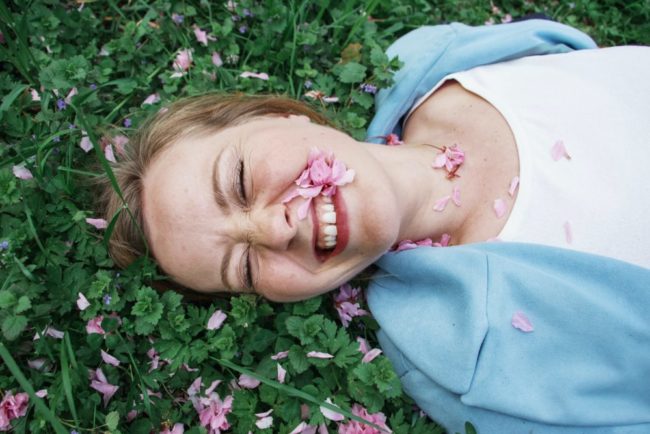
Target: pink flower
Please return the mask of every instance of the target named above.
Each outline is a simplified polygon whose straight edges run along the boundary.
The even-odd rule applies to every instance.
[[[352,413],[357,416],[380,427],[388,432],[392,432],[386,424],[386,416],[381,412],[370,414],[368,412],[365,408],[358,404],[354,404],[352,408]],[[354,420],[351,420],[344,424],[340,424],[338,434],[383,434],[383,432],[375,428],[365,424],[363,424]]]
[[[38,358],[33,360],[28,360],[28,366],[33,369],[40,370],[42,369],[45,364],[46,360],[47,359],[42,358]]]
[[[408,240],[404,240],[399,242],[397,246],[391,249],[390,251],[400,252],[401,251],[413,249],[421,246],[430,247],[434,244],[430,238],[424,238],[426,239],[416,241]]]
[[[101,357],[104,362],[113,366],[119,366],[120,362],[119,360],[106,352],[102,350],[101,351]]]
[[[515,176],[511,181],[509,187],[508,192],[511,197],[514,197],[514,195],[519,184],[519,176]]]
[[[219,53],[217,52],[213,52],[212,55],[211,59],[213,64],[218,67],[220,67],[223,65],[223,61]]]
[[[48,396],[48,394],[47,389],[41,389],[37,391],[36,390],[35,395],[40,398],[44,398]]]
[[[533,331],[534,329],[531,322],[523,312],[517,310],[513,315],[511,322],[512,326],[517,329],[521,330],[523,332],[528,333]]]
[[[41,98],[37,90],[33,89],[30,89],[30,93],[31,95],[32,101],[41,101]]]
[[[356,339],[359,344],[359,351],[363,354],[365,355],[369,350],[369,348],[367,340],[361,337],[357,337]]]
[[[78,295],[77,304],[78,308],[82,311],[86,309],[90,306],[90,304],[86,298],[83,294],[84,293],[79,292]]]
[[[456,144],[450,147],[444,146],[440,149],[440,153],[436,157],[432,166],[435,168],[445,168],[447,172],[447,178],[451,179],[457,176],[456,173],[459,168],[463,163],[465,158],[465,153]]]
[[[94,334],[94,333],[98,334],[105,335],[106,333],[101,326],[101,324],[103,320],[103,316],[101,315],[88,321],[86,327],[87,334]]]
[[[382,350],[378,349],[379,348],[374,348],[366,353],[362,359],[362,363],[369,363],[382,353]]]
[[[187,49],[183,49],[178,52],[176,57],[172,65],[175,72],[170,77],[180,77],[185,75],[186,71],[191,67],[192,61],[192,54],[191,50]]]
[[[111,142],[118,154],[125,156],[125,146],[129,141],[128,137],[125,136],[120,134],[113,137],[112,136]]]
[[[558,140],[553,146],[551,149],[551,156],[554,161],[557,161],[564,157],[568,160],[572,159],[571,158],[566,149],[563,141],[562,140]]]
[[[218,330],[226,319],[227,315],[222,312],[221,310],[216,310],[211,316],[208,322],[207,327],[208,330]]]
[[[273,417],[269,415],[272,413],[273,409],[271,409],[267,411],[262,413],[257,413],[255,414],[258,419],[256,422],[256,426],[260,429],[265,429],[271,427],[273,422]]]
[[[258,387],[259,386],[261,382],[257,379],[253,377],[249,376],[245,374],[241,374],[238,381],[239,386],[249,389],[254,389]]]
[[[159,102],[160,101],[160,97],[158,93],[154,93],[147,96],[147,97],[142,103],[142,105],[151,105]]]
[[[196,38],[198,42],[206,46],[208,45],[208,39],[207,32],[202,30],[198,26],[194,25],[194,33]]]
[[[73,87],[69,92],[67,96],[64,99],[64,100],[66,104],[70,104],[71,102],[72,97],[78,94],[77,88],[75,87]]]
[[[289,351],[287,350],[288,351],[283,351],[279,352],[272,356],[271,357],[272,360],[280,360],[285,358],[288,357]]]
[[[322,91],[316,90],[312,90],[305,93],[305,97],[312,99],[318,100],[327,103],[334,103],[339,101],[339,98],[334,96],[326,96]]]
[[[434,205],[433,210],[437,212],[442,212],[446,207],[451,198],[450,194],[437,200]]]
[[[159,367],[160,359],[160,358],[154,347],[153,347],[148,350],[146,354],[150,358],[150,362],[149,363],[151,367],[150,366],[149,372],[153,371]]]
[[[449,246],[449,243],[451,239],[451,237],[449,234],[443,233],[445,234],[442,234],[440,241],[432,244],[433,247],[445,247]]]
[[[400,140],[399,136],[396,134],[392,133],[385,136],[386,145],[391,146],[396,146],[404,144],[404,142]]]
[[[498,198],[494,200],[493,205],[493,209],[497,218],[501,218],[506,214],[507,210],[507,206],[504,201],[500,198]]]
[[[208,429],[208,434],[221,434],[221,430],[226,430],[230,428],[230,424],[228,422],[226,417],[232,410],[233,396],[228,396],[222,401],[217,393],[212,392],[206,397],[201,398],[199,402],[202,408],[199,412],[199,416],[200,424]]]
[[[284,384],[285,382],[286,374],[287,372],[278,362],[277,367],[277,379],[279,383]]]
[[[458,207],[462,206],[461,205],[460,192],[460,187],[457,185],[455,185],[452,190],[451,201]]]
[[[97,218],[87,218],[86,217],[85,222],[93,226],[97,229],[106,229],[108,225],[108,223],[105,219]]]
[[[23,163],[19,165],[14,165],[12,169],[14,176],[15,176],[20,179],[24,180],[28,180],[33,178],[33,176],[30,170],[25,167]]]
[[[94,148],[89,138],[86,134],[85,131],[82,131],[82,137],[80,142],[79,145],[82,150],[87,153]]]
[[[167,425],[164,430],[159,433],[160,434],[184,434],[184,425],[181,423],[175,423],[171,431]]]
[[[257,78],[263,80],[268,80],[269,78],[268,74],[263,72],[261,73],[257,73],[249,71],[245,71],[240,74],[240,77],[245,78]]]
[[[345,185],[353,181],[355,174],[354,170],[347,169],[344,163],[339,160],[335,159],[332,153],[326,154],[321,150],[314,148],[309,152],[307,167],[295,181],[297,188],[282,201],[284,203],[288,202],[299,195],[307,200],[298,208],[298,219],[303,220],[307,215],[312,199],[320,194],[324,196],[332,196],[336,194],[337,187]]]
[[[335,421],[340,421],[344,419],[344,417],[342,414],[332,410],[321,405],[320,410],[321,412],[325,418]],[[329,397],[324,401],[330,405],[334,405]]]
[[[512,21],[512,17],[509,13],[505,15],[501,20],[502,23],[510,23]]]
[[[49,326],[48,325],[42,333],[36,333],[33,339],[34,340],[38,340],[42,336],[48,336],[52,337],[56,339],[63,339],[64,335],[64,332]]]
[[[11,429],[11,420],[24,416],[27,412],[29,397],[27,393],[22,392],[15,395],[10,391],[7,391],[0,403],[0,431],[7,431]]]
[[[339,291],[335,298],[335,307],[343,325],[346,329],[353,317],[363,316],[368,314],[368,312],[360,308],[359,300],[362,298],[362,293],[361,288],[353,288],[347,283],[339,287]]]
[[[89,376],[91,381],[90,386],[102,394],[104,407],[108,404],[108,402],[116,392],[119,388],[119,386],[116,386],[109,383],[100,367],[95,370],[89,370]]]
[[[328,353],[313,351],[311,351],[307,353],[307,357],[323,359],[329,359],[334,357],[334,356]]]
[[[113,151],[113,147],[110,143],[104,147],[104,155],[107,161],[114,163],[116,163],[116,159]]]

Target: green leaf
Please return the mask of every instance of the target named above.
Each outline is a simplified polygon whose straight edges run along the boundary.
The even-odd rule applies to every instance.
[[[335,73],[339,78],[342,83],[357,83],[362,82],[365,76],[366,67],[356,62],[349,62],[337,69],[335,68]]]
[[[19,95],[27,88],[28,85],[20,84],[15,86],[13,90],[4,97],[0,106],[0,120],[4,112],[6,112]]]
[[[477,432],[474,426],[469,422],[465,422],[465,430],[466,434],[477,434]]]
[[[21,333],[26,327],[28,322],[27,317],[20,315],[8,315],[2,323],[2,332],[5,338],[9,341],[14,340],[19,337]]]
[[[106,415],[105,422],[106,426],[109,431],[113,431],[116,430],[120,419],[119,414],[117,411],[112,411]]]
[[[304,316],[309,315],[317,311],[321,304],[322,300],[322,296],[314,297],[304,301],[298,302],[293,304],[293,315],[300,315]]]
[[[18,299],[18,302],[14,310],[15,313],[21,313],[31,308],[31,302],[28,296],[24,295]]]
[[[10,291],[8,290],[1,290],[0,293],[0,309],[4,309],[8,308],[12,306],[16,303],[16,298],[14,294]]]

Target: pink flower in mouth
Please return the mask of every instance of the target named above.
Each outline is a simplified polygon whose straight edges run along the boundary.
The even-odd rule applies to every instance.
[[[336,194],[336,188],[352,182],[354,178],[355,174],[354,170],[348,169],[343,162],[334,158],[332,153],[327,154],[319,149],[315,148],[309,152],[307,167],[295,181],[298,187],[285,198],[281,203],[287,203],[299,195],[307,200],[298,208],[298,219],[303,220],[307,215],[312,199],[320,194],[324,196],[332,196]]]
[[[368,312],[360,308],[359,301],[362,297],[361,288],[353,288],[348,284],[346,283],[339,288],[339,292],[335,297],[335,307],[338,313],[344,327],[347,328],[353,317],[367,315]]]
[[[436,157],[432,166],[435,168],[445,168],[447,172],[447,178],[451,179],[458,176],[456,173],[460,166],[464,163],[465,157],[465,153],[456,144],[450,147],[444,146],[441,148],[433,146],[441,152]]]

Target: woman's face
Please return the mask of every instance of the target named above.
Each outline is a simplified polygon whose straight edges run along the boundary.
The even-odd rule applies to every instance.
[[[151,248],[161,267],[179,283],[202,292],[230,291],[243,292],[254,291],[276,301],[300,300],[328,291],[348,280],[377,259],[397,240],[400,221],[394,192],[382,165],[373,152],[377,145],[361,143],[334,129],[311,123],[305,116],[262,117],[213,133],[188,136],[173,144],[151,163],[144,176],[143,211]],[[299,196],[288,202],[282,202],[296,187],[295,181],[306,167],[309,153],[314,147],[332,154],[357,174],[352,182],[337,189],[330,205],[322,196],[312,202],[306,218],[298,219],[298,208],[306,200]],[[324,226],[331,226],[324,214],[333,210],[336,217],[336,246],[332,249],[323,246]]]

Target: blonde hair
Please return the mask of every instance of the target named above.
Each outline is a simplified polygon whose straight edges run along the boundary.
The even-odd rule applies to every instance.
[[[242,95],[207,94],[182,99],[161,110],[146,121],[131,139],[125,150],[125,155],[111,167],[121,191],[124,201],[120,198],[107,177],[101,180],[101,190],[100,200],[104,216],[109,222],[119,213],[109,241],[109,253],[117,266],[125,268],[138,258],[148,253],[142,209],[143,177],[149,166],[167,147],[190,134],[215,132],[228,127],[241,124],[255,117],[273,115],[305,115],[318,124],[331,125],[326,118],[304,103],[284,97]]]

